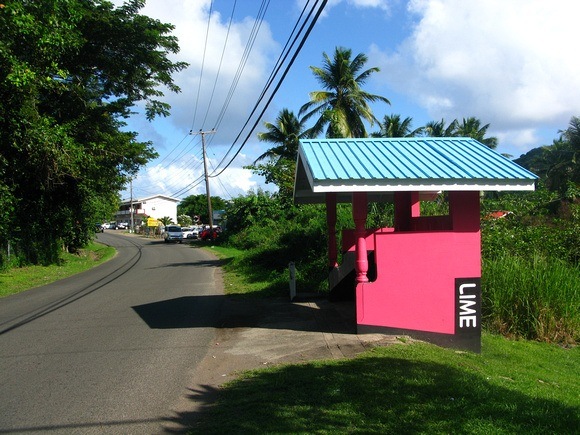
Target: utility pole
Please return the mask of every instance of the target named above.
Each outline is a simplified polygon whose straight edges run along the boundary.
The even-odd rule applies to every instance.
[[[207,166],[207,161],[205,143],[205,134],[214,134],[216,131],[213,129],[209,131],[203,131],[200,129],[199,133],[192,133],[190,130],[190,134],[200,134],[202,139],[202,147],[204,170],[204,174],[206,189],[208,207],[209,227],[211,233],[213,226],[213,215],[211,201],[209,184],[209,180]]]
[[[134,220],[133,201],[133,194],[132,181],[132,177],[130,180],[130,233],[134,233]]]

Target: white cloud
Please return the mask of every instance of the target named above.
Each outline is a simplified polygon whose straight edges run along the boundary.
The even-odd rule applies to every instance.
[[[240,4],[230,26],[230,18],[213,9],[208,23],[211,0],[190,1],[186,0],[149,0],[139,13],[176,26],[172,34],[177,37],[180,50],[179,54],[170,56],[173,60],[189,62],[189,67],[173,77],[182,91],[179,95],[165,90],[163,100],[172,106],[171,115],[167,120],[158,119],[143,127],[143,117],[134,117],[129,122],[129,129],[140,132],[139,141],[151,140],[162,157],[173,152],[178,155],[183,146],[181,138],[191,129],[195,131],[216,129],[216,133],[208,140],[217,154],[213,163],[217,165],[238,134],[257,100],[272,66],[272,58],[277,55],[280,47],[274,40],[268,22],[262,21],[248,56],[246,45],[254,29],[254,19],[240,13]],[[134,184],[144,192],[172,195],[184,188],[202,174],[183,158],[177,163],[168,165],[158,160],[142,170]],[[211,179],[210,189],[236,196],[258,186],[252,173],[242,169],[239,157],[219,178]],[[205,184],[202,182],[180,196],[205,193]],[[123,0],[115,0],[115,4],[120,5]],[[238,140],[235,149],[242,143]],[[245,139],[246,131],[240,138]],[[247,57],[243,65],[241,59]],[[224,123],[219,124],[220,116]]]
[[[191,2],[186,0],[169,0],[147,2],[141,13],[158,19],[163,22],[172,23],[175,27],[173,34],[177,37],[181,50],[174,58],[191,64],[188,68],[175,76],[175,81],[182,88],[182,93],[177,95],[168,92],[164,99],[172,105],[171,121],[186,134],[191,126],[194,130],[215,128],[221,110],[225,110],[228,128],[220,132],[220,136],[216,142],[230,142],[245,120],[261,89],[256,83],[263,84],[269,71],[270,58],[279,46],[273,39],[267,22],[262,23],[248,58],[243,66],[243,74],[238,73],[254,23],[254,19],[237,17],[229,26],[229,18],[213,9],[208,27],[209,0]],[[224,109],[224,103],[232,89],[233,93],[228,107]],[[235,89],[231,87],[237,79]]]
[[[529,146],[537,146],[534,129],[540,125],[565,127],[571,116],[580,114],[580,66],[575,55],[577,42],[580,38],[580,27],[577,22],[580,4],[573,0],[560,0],[549,2],[542,0],[487,0],[477,1],[451,0],[414,0],[409,2],[408,9],[417,19],[412,34],[392,53],[378,53],[376,45],[373,50],[381,63],[382,76],[398,91],[412,96],[422,107],[426,108],[433,119],[449,119],[476,116],[509,139]],[[514,130],[527,132],[522,135],[513,135]]]
[[[206,194],[206,187],[202,161],[198,157],[191,155],[186,155],[171,164],[158,164],[150,165],[143,169],[133,183],[134,196],[141,197],[156,194],[161,194],[171,196],[180,191],[177,197],[185,197],[191,195]],[[210,194],[226,199],[238,196],[257,189],[259,184],[251,172],[240,167],[229,167],[218,177],[209,177]],[[212,169],[218,162],[208,158],[209,173],[212,174]],[[241,159],[246,161],[245,155]]]

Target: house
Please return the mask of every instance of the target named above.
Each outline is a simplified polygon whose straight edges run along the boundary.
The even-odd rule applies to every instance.
[[[147,217],[158,219],[165,217],[170,217],[176,224],[177,220],[177,204],[181,201],[179,199],[163,195],[154,195],[148,197],[130,200],[124,200],[120,205],[119,210],[115,216],[117,223],[126,223],[130,224],[131,220],[131,202],[133,206],[133,222],[135,227],[141,226]]]

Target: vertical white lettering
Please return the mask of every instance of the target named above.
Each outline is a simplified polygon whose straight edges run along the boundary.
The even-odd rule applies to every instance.
[[[464,316],[470,314],[475,314],[477,310],[470,308],[468,308],[475,304],[476,306],[476,301],[473,301],[461,299],[460,302],[460,316]]]
[[[463,295],[464,293],[464,289],[467,288],[472,288],[476,287],[476,284],[474,283],[468,283],[460,285],[459,290],[460,295]]]
[[[461,328],[466,327],[475,327],[477,326],[476,321],[476,316],[460,316],[459,319],[459,325]],[[469,325],[471,321],[472,325]]]

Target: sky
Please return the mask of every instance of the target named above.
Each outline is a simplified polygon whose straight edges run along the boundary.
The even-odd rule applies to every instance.
[[[371,105],[378,120],[395,113],[413,119],[413,129],[430,122],[475,117],[489,125],[488,136],[498,137],[498,152],[517,157],[536,147],[551,144],[568,125],[572,116],[580,116],[580,64],[577,57],[577,43],[580,39],[580,2],[570,0],[330,0],[275,94],[271,87],[259,106],[255,106],[305,5],[311,8],[315,0],[148,0],[141,14],[172,24],[181,49],[171,60],[189,62],[188,68],[174,75],[174,80],[181,89],[179,95],[166,91],[163,99],[172,106],[170,117],[147,121],[141,106],[127,122],[127,130],[139,132],[138,141],[151,141],[159,156],[142,169],[132,183],[132,196],[138,198],[161,194],[179,198],[206,193],[202,154],[202,138],[206,145],[210,191],[211,195],[229,199],[259,189],[276,190],[259,176],[244,168],[273,145],[257,140],[257,133],[265,130],[263,122],[274,122],[280,111],[286,107],[297,115],[302,105],[309,101],[309,92],[322,89],[310,70],[311,66],[322,66],[323,52],[331,56],[337,46],[351,49],[354,56],[363,52],[368,58],[365,68],[379,67],[364,85],[365,91],[388,98],[391,104],[379,103]],[[378,131],[379,126],[368,126],[368,132]],[[125,200],[131,195],[128,188],[122,195]],[[264,16],[256,27],[256,16]]]

